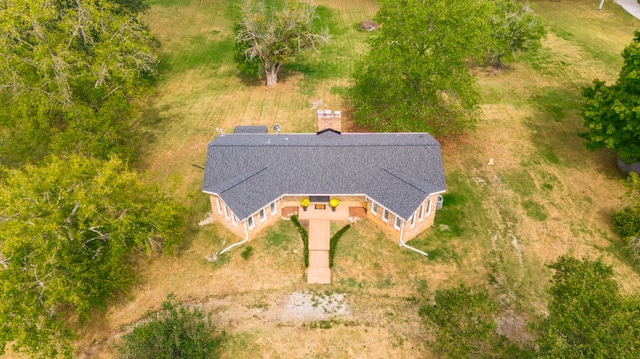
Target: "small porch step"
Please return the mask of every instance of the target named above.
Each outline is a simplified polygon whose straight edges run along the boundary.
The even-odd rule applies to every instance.
[[[309,267],[307,271],[307,283],[312,284],[331,284],[331,273],[329,268],[313,268]]]

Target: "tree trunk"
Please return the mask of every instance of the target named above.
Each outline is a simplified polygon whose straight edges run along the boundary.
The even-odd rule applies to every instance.
[[[502,68],[501,56],[502,58],[503,54],[502,54],[497,54],[499,55],[495,55],[493,61],[493,68],[497,70]]]
[[[266,69],[266,86],[268,87],[272,87],[276,85],[277,83],[277,77],[280,66],[280,63],[277,63],[272,66]]]

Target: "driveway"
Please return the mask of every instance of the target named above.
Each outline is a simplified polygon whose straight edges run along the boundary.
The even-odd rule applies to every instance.
[[[613,1],[622,7],[629,13],[633,16],[639,19],[640,19],[640,4],[638,4],[637,0],[615,0]]]

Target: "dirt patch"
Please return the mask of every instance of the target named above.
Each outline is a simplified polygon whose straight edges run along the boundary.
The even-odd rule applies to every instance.
[[[361,219],[366,217],[366,213],[367,213],[366,209],[362,207],[349,207],[349,216],[350,218],[354,218]]]
[[[294,215],[297,215],[299,210],[299,207],[297,206],[290,206],[282,208],[281,213],[282,218],[287,219]]]
[[[497,326],[496,331],[497,333],[506,337],[520,344],[530,343],[534,337],[526,330],[527,322],[525,319],[513,312],[509,312],[502,315],[494,320]]]

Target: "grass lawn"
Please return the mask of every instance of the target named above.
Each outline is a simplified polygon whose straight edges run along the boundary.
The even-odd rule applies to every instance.
[[[376,225],[364,219],[342,236],[337,249],[331,286],[307,285],[303,279],[302,244],[292,223],[283,220],[250,243],[255,253],[245,261],[239,248],[213,265],[204,258],[238,239],[218,224],[190,231],[184,249],[174,257],[161,257],[140,264],[142,281],[128,296],[124,296],[81,328],[77,348],[90,358],[111,358],[123,325],[133,323],[148,309],[157,308],[168,293],[212,310],[216,321],[228,334],[224,358],[409,358],[434,356],[425,344],[429,337],[417,317],[420,300],[432,297],[434,290],[463,283],[488,288],[500,304],[500,318],[515,324],[510,336],[525,338],[524,322],[546,311],[546,291],[551,272],[545,265],[563,254],[601,256],[615,267],[616,278],[624,291],[640,293],[640,275],[630,264],[611,230],[611,215],[623,191],[611,152],[586,152],[577,133],[583,130],[579,109],[582,100],[580,90],[595,78],[614,82],[622,64],[619,54],[631,40],[639,22],[609,1],[599,13],[596,1],[533,2],[550,31],[538,53],[520,55],[517,62],[497,71],[487,67],[473,67],[481,89],[483,118],[475,131],[453,138],[441,139],[448,185],[444,208],[436,214],[436,225],[409,243],[430,253],[429,259],[400,247]],[[161,75],[156,93],[146,100],[141,127],[145,134],[140,167],[161,183],[178,183],[175,192],[193,211],[193,224],[204,217],[209,202],[200,191],[202,172],[190,164],[204,165],[207,143],[218,134],[217,128],[230,133],[235,125],[281,125],[284,132],[309,132],[315,129],[313,103],[321,99],[327,108],[345,110],[349,129],[349,107],[345,94],[355,62],[366,50],[366,40],[375,34],[358,31],[358,22],[371,18],[378,7],[374,0],[317,0],[322,18],[333,34],[332,43],[302,57],[299,63],[286,67],[276,88],[268,89],[255,80],[239,77],[233,63],[233,24],[239,15],[234,0],[154,0],[146,18],[161,44]],[[317,296],[343,292],[352,314],[328,319],[294,317],[287,308],[287,300],[293,292],[307,292]]]

